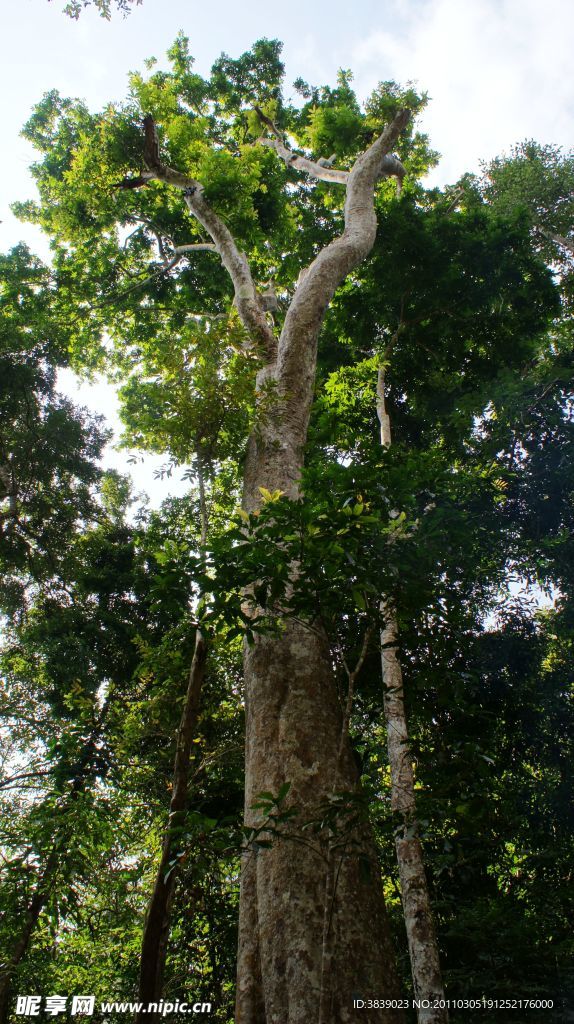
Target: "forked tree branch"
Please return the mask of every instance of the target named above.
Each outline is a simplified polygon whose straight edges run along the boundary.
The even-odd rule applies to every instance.
[[[360,264],[370,252],[376,238],[377,222],[374,201],[374,189],[377,182],[390,173],[388,154],[410,119],[410,110],[401,110],[374,143],[358,158],[349,174],[344,212],[345,224],[343,232],[319,253],[306,272],[288,310],[279,341],[278,362],[278,379],[289,390],[296,393],[302,347],[307,347],[318,334],[325,311],[335,291],[351,270]],[[393,168],[396,159],[391,157]]]
[[[306,172],[318,179],[339,184],[346,185],[348,181],[350,172],[326,166],[294,153],[285,144],[281,139],[261,137],[257,139],[258,144],[274,149],[287,165]]]
[[[344,656],[342,659],[343,664],[348,680],[348,688],[347,697],[344,710],[338,751],[337,766],[341,766],[346,743],[348,739],[350,722],[353,706],[355,683],[358,676],[365,662],[372,633],[372,627],[368,627],[365,631],[358,660],[353,670],[349,669]]]
[[[231,278],[235,292],[235,304],[244,326],[255,344],[260,347],[267,360],[272,361],[275,357],[277,344],[260,302],[245,253],[240,253],[231,233],[203,196],[203,187],[199,181],[172,168],[161,161],[157,131],[154,120],[149,114],[144,119],[144,160],[148,170],[143,172],[135,179],[125,179],[119,186],[128,188],[134,180],[137,188],[156,178],[183,190],[187,207],[212,238],[214,246]],[[189,251],[187,247],[178,247],[177,252]],[[207,248],[202,242],[196,248]]]
[[[271,121],[264,119],[271,127],[274,139],[260,139],[261,144],[273,147],[284,160],[319,179],[346,185],[345,226],[342,234],[321,251],[309,267],[289,307],[278,347],[253,280],[245,253],[240,252],[230,231],[204,198],[201,182],[162,163],[156,126],[151,114],[144,118],[144,161],[148,169],[134,179],[126,178],[118,187],[139,187],[154,179],[163,181],[183,190],[187,207],[212,238],[214,246],[230,276],[235,290],[235,302],[244,327],[270,363],[278,356],[278,378],[288,387],[296,387],[301,351],[316,339],[327,306],[339,284],[370,253],[376,234],[376,217],[373,192],[377,181],[386,176],[396,176],[401,182],[405,172],[401,162],[389,152],[410,118],[409,110],[401,110],[381,135],[356,161],[351,171],[341,171],[292,154]],[[176,248],[176,256],[191,250],[188,246]],[[195,248],[208,248],[204,243],[198,243]]]
[[[261,137],[257,140],[259,145],[274,149],[287,165],[306,172],[317,179],[332,183],[347,185],[351,172],[332,167],[327,164],[312,160],[294,153],[281,139]],[[398,158],[390,154],[386,154],[384,160],[384,168],[381,176],[396,177],[401,185],[406,173],[404,166]]]
[[[253,107],[261,122],[270,129],[274,138],[258,137],[257,143],[266,147],[274,149],[287,165],[305,171],[317,179],[344,185],[348,183],[350,172],[333,168],[332,164],[335,158],[335,154],[328,160],[322,159],[318,161],[314,161],[293,152],[287,145],[284,138],[271,119],[264,114],[258,106]],[[384,173],[388,176],[397,176],[400,191],[405,174],[405,168],[397,157],[388,154],[385,158],[386,167]]]

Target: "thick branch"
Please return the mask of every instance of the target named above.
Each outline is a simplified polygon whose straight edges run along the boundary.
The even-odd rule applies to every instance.
[[[0,782],[0,790],[16,788],[21,789],[21,783],[29,780],[43,778],[50,775],[49,769],[41,770],[19,773],[11,776],[5,779]]]
[[[277,399],[270,413],[268,406],[260,420],[260,436],[252,442],[245,470],[244,508],[253,509],[260,503],[259,487],[279,488],[292,498],[298,498],[305,441],[315,385],[317,342],[325,311],[336,289],[350,271],[360,264],[369,253],[375,240],[377,226],[374,201],[374,185],[386,173],[388,152],[409,120],[410,114],[406,109],[398,114],[376,142],[358,158],[349,175],[345,207],[345,222],[342,234],[321,251],[301,278],[286,315],[278,346],[277,363],[272,372],[273,382]],[[260,377],[259,386],[263,387],[265,382]]]
[[[377,182],[388,173],[388,154],[410,118],[409,110],[401,110],[374,143],[358,158],[349,175],[345,208],[345,226],[342,234],[323,249],[311,264],[296,292],[287,314],[279,342],[278,375],[281,384],[296,392],[302,351],[316,340],[326,308],[336,289],[349,273],[364,260],[371,250],[375,240],[377,225],[374,201],[374,188]]]
[[[173,254],[179,256],[192,251],[217,251],[217,246],[213,243],[190,243],[174,247]]]
[[[296,154],[279,138],[272,139],[261,137],[256,141],[261,145],[274,149],[287,165],[306,172],[317,179],[344,185],[348,183],[351,172],[331,167],[327,162],[317,162]],[[400,160],[387,153],[384,158],[384,166],[381,176],[396,176],[401,184],[405,174],[405,169]]]
[[[314,177],[321,180],[346,185],[349,178],[350,172],[323,165],[294,153],[286,146],[282,140],[276,138],[272,139],[261,137],[256,141],[261,145],[274,149],[285,162],[287,166],[291,166],[299,170],[304,170]]]
[[[246,255],[239,251],[231,233],[221,219],[209,205],[203,195],[203,187],[197,180],[170,167],[160,160],[159,143],[155,123],[150,114],[144,118],[145,143],[144,148],[144,159],[148,169],[135,180],[135,188],[156,178],[183,190],[187,207],[212,238],[214,246],[231,278],[235,292],[235,303],[243,325],[253,340],[262,350],[270,362],[276,357],[276,340],[268,324],[257,294]],[[130,179],[126,179],[122,187],[129,187]],[[178,247],[178,253],[184,247]]]
[[[382,446],[386,449],[390,447],[392,442],[390,418],[386,410],[385,393],[385,373],[384,366],[381,365],[378,370],[376,396],[377,394],[376,404],[376,408],[380,426],[380,438]]]
[[[554,233],[539,225],[536,225],[536,230],[546,238],[567,249],[570,254],[574,256],[574,239],[570,239],[564,236]]]
[[[253,281],[246,255],[239,252],[233,237],[227,227],[204,199],[201,186],[186,189],[184,194],[187,207],[212,238],[223,263],[231,278],[235,292],[235,302],[241,321],[253,340],[261,349],[269,362],[275,360],[277,344],[274,334],[269,326]]]

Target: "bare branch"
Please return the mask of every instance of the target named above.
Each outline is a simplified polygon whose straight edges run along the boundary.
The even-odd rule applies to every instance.
[[[170,236],[162,234],[161,230],[149,219],[141,216],[131,215],[128,217],[129,222],[137,223],[147,228],[153,234],[156,239],[165,269],[169,269],[178,261],[173,259],[192,251],[217,251],[216,247],[214,243],[202,242],[192,243],[176,246]],[[166,250],[165,245],[166,239],[169,243],[172,251],[170,255]],[[142,228],[138,228],[127,237],[126,241]]]
[[[276,138],[272,139],[261,137],[256,141],[261,145],[274,149],[287,165],[306,172],[318,179],[345,185],[348,181],[350,172],[333,168],[319,163],[293,153],[281,139]]]
[[[554,242],[567,250],[572,255],[574,255],[574,240],[550,231],[540,225],[534,225],[537,231],[546,238]]]
[[[377,396],[376,408],[380,424],[380,438],[382,446],[387,450],[391,445],[392,440],[391,433],[390,418],[386,410],[385,393],[385,369],[384,365],[380,365],[378,369],[377,382],[377,388],[376,392]]]
[[[254,108],[261,122],[270,129],[273,139],[261,137],[257,139],[258,144],[274,149],[287,165],[305,171],[317,179],[344,185],[348,183],[350,172],[333,168],[333,163],[336,157],[335,153],[328,159],[322,159],[314,161],[294,153],[286,144],[284,137],[279,131],[273,122],[256,105]],[[398,180],[398,191],[400,191],[405,172],[404,167],[397,157],[386,154],[383,174],[387,176],[396,176]]]
[[[272,133],[280,142],[283,141],[283,137],[272,120],[266,115],[263,112],[259,107],[255,105],[254,109],[262,123],[263,124],[270,129]]]
[[[261,349],[268,361],[274,361],[277,349],[276,339],[268,323],[253,281],[246,254],[240,253],[234,239],[227,227],[205,200],[201,188],[185,189],[185,200],[188,208],[212,238],[223,263],[231,278],[235,292],[235,303],[243,324],[253,340]]]
[[[47,769],[28,772],[24,772],[10,776],[0,782],[0,789],[21,788],[21,782],[33,779],[37,779],[46,777],[50,775],[50,771]]]
[[[287,165],[306,172],[317,179],[338,184],[347,185],[351,172],[334,168],[330,165],[334,157],[328,160],[314,161],[294,153],[287,146],[281,138],[272,139],[261,137],[256,141],[261,145],[274,149]],[[384,158],[381,176],[395,176],[398,182],[399,193],[406,173],[404,166],[398,158],[387,153]]]
[[[148,172],[146,172],[134,177],[124,177],[121,181],[113,183],[111,187],[117,189],[136,189],[148,184],[156,176]]]
[[[356,679],[360,672],[364,664],[368,652],[368,648],[373,629],[370,626],[365,632],[359,657],[352,674],[353,678]]]
[[[321,251],[309,267],[298,288],[287,313],[279,342],[278,375],[282,388],[288,393],[297,393],[302,359],[300,354],[316,340],[326,308],[336,289],[352,269],[360,264],[370,252],[376,238],[377,222],[374,203],[374,188],[378,180],[387,175],[389,166],[395,168],[396,158],[388,156],[389,151],[409,121],[410,112],[402,109],[385,129],[382,134],[356,161],[349,175],[345,208],[345,225],[342,234]]]
[[[175,247],[173,251],[174,256],[180,256],[191,251],[217,251],[217,246],[213,243],[191,243]]]
[[[269,362],[275,358],[277,343],[260,303],[248,263],[246,255],[240,252],[230,231],[204,198],[202,185],[196,180],[168,166],[160,160],[158,135],[153,118],[148,114],[144,119],[144,159],[149,171],[139,177],[147,180],[155,178],[182,189],[187,207],[213,240],[214,246],[231,278],[235,292],[235,303],[244,326],[255,343],[265,354]]]

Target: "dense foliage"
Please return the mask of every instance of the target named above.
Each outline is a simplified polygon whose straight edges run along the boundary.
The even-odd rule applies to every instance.
[[[141,166],[143,114],[153,113],[169,163],[194,175],[247,254],[262,291],[273,281],[278,324],[302,266],[341,228],[343,192],[306,179],[255,142],[261,131],[256,105],[305,153],[347,166],[403,102],[418,110],[425,100],[387,81],[361,109],[346,71],[333,89],[297,82],[298,102],[283,99],[280,45],[263,39],[237,60],[222,55],[206,80],[196,74],[183,36],[170,49],[168,69],[131,76],[129,98],[94,115],[81,103],[50,92],[37,106],[24,131],[40,155],[34,170],[40,197],[17,208],[52,238],[53,264],[48,271],[21,246],[2,258],[0,512],[3,731],[0,932],[8,959],[34,916],[25,954],[17,965],[12,991],[96,992],[99,999],[131,998],[136,983],[142,924],[167,816],[175,738],[198,619],[210,640],[210,654],[192,763],[188,813],[176,839],[177,882],[165,994],[212,1000],[214,1021],[232,1021],[238,869],[242,843],[242,721],[241,640],[254,629],[269,629],[277,602],[300,618],[321,610],[344,692],[347,665],[356,663],[366,632],[372,638],[357,686],[351,726],[367,807],[378,835],[405,990],[410,980],[393,856],[377,632],[382,591],[397,607],[424,845],[449,997],[551,997],[557,1009],[527,1019],[557,1022],[574,981],[569,964],[572,836],[568,810],[571,774],[574,483],[570,224],[573,158],[531,143],[447,190],[425,190],[420,178],[437,157],[414,128],[400,142],[407,175],[400,198],[389,181],[378,190],[379,235],[372,257],[337,293],[325,320],[301,503],[267,492],[260,513],[238,512],[241,466],[253,415],[255,355],[242,353],[243,335],[224,272],[212,252],[177,253],[177,246],[206,240],[173,189],[156,182],[138,191],[116,186]],[[70,361],[78,370],[104,369],[119,385],[127,444],[165,455],[168,472],[186,470],[190,496],[166,501],[158,513],[134,506],[125,480],[97,468],[104,437],[100,426],[56,394],[57,369]],[[394,443],[387,452],[378,444],[376,370],[383,364]],[[241,604],[255,579],[256,622]],[[294,559],[300,567],[297,588],[288,577]],[[454,1021],[482,1020],[466,1009]]]

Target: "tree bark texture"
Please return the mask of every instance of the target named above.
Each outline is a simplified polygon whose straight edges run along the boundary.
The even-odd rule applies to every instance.
[[[277,792],[284,781],[292,783],[288,799],[299,812],[291,828],[291,838],[274,838],[271,848],[245,854],[241,887],[237,1009],[237,1024],[298,1024],[319,1020],[319,1005],[323,1000],[323,1020],[330,1023],[356,1020],[352,997],[397,995],[397,990],[376,852],[367,828],[355,830],[348,848],[326,853],[319,847],[317,838],[300,827],[320,815],[336,784],[341,791],[357,792],[357,774],[347,742],[339,762],[342,719],[326,638],[305,624],[286,622],[282,638],[258,638],[245,655],[246,706],[246,823],[257,824],[257,813],[251,809],[261,791]],[[372,1021],[398,1020],[381,1012],[361,1011],[361,1019]]]
[[[395,611],[391,602],[382,600],[381,609],[385,624],[380,636],[384,698],[384,711],[391,778],[391,807],[400,817],[400,829],[395,838],[395,842],[415,998],[431,1004],[417,1010],[418,1024],[448,1024],[448,1010],[432,1005],[438,1001],[444,1001],[444,994],[437,941],[425,872],[422,847],[418,832],[412,758],[404,700],[403,677],[398,651],[398,625]],[[384,373],[381,367],[378,374],[377,393],[377,411],[380,423],[382,445],[387,449],[391,443],[391,429],[384,396]]]

